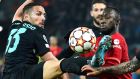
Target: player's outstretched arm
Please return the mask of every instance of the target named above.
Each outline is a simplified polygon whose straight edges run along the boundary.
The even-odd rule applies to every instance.
[[[16,11],[13,18],[12,22],[14,22],[16,20],[22,21],[23,8],[28,4],[33,2],[37,0],[26,0]]]
[[[140,61],[135,57],[133,60],[126,62],[120,64],[116,66],[104,67],[94,68],[90,67],[92,66],[86,65],[82,67],[82,71],[90,71],[90,72],[86,74],[89,76],[96,76],[102,73],[118,74],[122,74],[130,72],[133,72],[140,68]]]

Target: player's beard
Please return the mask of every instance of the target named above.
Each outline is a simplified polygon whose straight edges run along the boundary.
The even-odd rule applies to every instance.
[[[105,35],[109,35],[113,32],[115,31],[115,27],[112,23],[112,26],[109,26],[112,28],[103,29],[99,27],[95,26],[94,26],[96,30],[97,30],[103,34]],[[97,21],[96,20],[95,18],[94,21],[96,24],[97,25],[101,26],[99,25],[101,24]]]

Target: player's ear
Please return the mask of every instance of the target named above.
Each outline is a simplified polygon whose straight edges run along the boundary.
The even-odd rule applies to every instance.
[[[29,16],[27,13],[24,13],[23,16],[23,20],[28,20]]]

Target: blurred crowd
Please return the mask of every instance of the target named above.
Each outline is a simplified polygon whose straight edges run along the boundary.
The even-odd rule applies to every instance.
[[[45,0],[45,2],[42,0],[40,0],[45,7],[47,14],[46,26],[45,28],[48,34],[48,38],[49,37],[53,35],[57,36],[60,42],[59,42],[61,47],[65,47],[65,43],[63,38],[66,33],[70,30],[75,28],[79,26],[87,26],[90,28],[92,28],[92,21],[89,11],[90,13],[91,5],[90,7],[92,0]],[[140,0],[106,0],[108,4],[114,7],[118,8],[121,14],[121,24],[120,31],[124,36],[125,37],[128,44],[129,50],[129,54],[131,58],[138,52],[140,52],[140,11]],[[0,56],[2,57],[4,52],[7,38],[8,32],[11,22],[13,16],[16,10],[24,1],[25,0],[2,0],[2,2],[0,2],[0,28],[2,25],[3,30],[1,31],[0,32]]]

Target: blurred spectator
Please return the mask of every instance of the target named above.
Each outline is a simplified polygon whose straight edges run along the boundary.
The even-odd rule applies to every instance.
[[[50,50],[53,54],[53,55],[57,57],[60,53],[61,53],[62,49],[59,45],[58,47],[58,38],[54,36],[51,36],[50,39]]]

